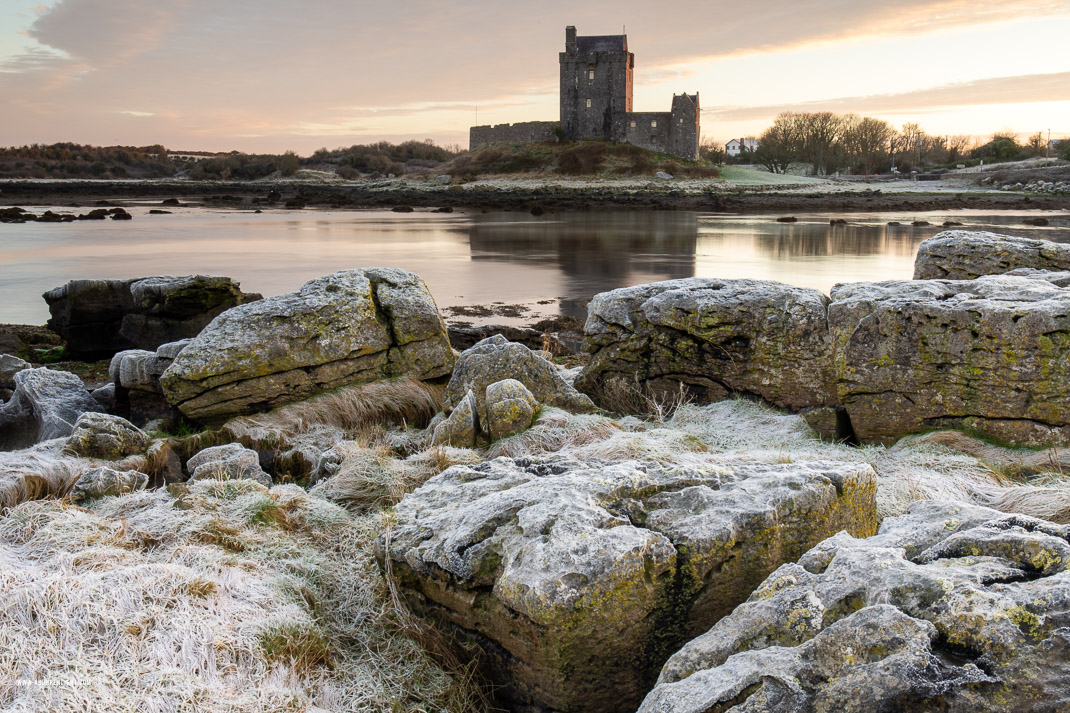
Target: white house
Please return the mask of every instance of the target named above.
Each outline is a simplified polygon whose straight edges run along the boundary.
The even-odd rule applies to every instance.
[[[725,146],[726,155],[734,157],[744,151],[753,152],[758,148],[759,144],[758,139],[748,138],[743,139],[734,139],[728,142]]]

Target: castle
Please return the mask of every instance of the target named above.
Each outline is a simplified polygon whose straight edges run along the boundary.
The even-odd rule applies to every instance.
[[[560,53],[560,122],[539,121],[470,128],[470,150],[491,143],[519,143],[555,140],[557,125],[568,140],[600,140],[622,142],[692,160],[698,159],[700,130],[699,94],[674,95],[670,112],[633,112],[632,106],[634,54],[628,52],[627,35],[577,36],[575,27],[567,26],[565,51]]]

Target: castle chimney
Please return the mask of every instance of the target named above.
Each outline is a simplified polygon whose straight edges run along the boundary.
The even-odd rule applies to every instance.
[[[565,51],[568,53],[574,53],[577,49],[576,30],[575,26],[566,26],[566,44]]]

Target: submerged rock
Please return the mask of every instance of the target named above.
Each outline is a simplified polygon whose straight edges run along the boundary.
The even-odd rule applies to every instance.
[[[149,476],[144,473],[133,470],[123,471],[104,466],[85,471],[78,479],[72,489],[69,496],[72,503],[79,504],[96,497],[124,495],[146,487],[149,481]]]
[[[695,467],[659,467],[647,464],[588,462],[556,457],[543,459],[499,459],[473,466],[454,466],[405,497],[395,509],[395,527],[377,543],[377,557],[389,563],[407,601],[418,612],[482,648],[502,698],[514,706],[542,710],[619,711],[634,708],[651,685],[662,663],[678,646],[731,611],[771,571],[842,528],[864,537],[876,531],[875,476],[869,465],[816,463],[781,465],[747,464]]]
[[[797,562],[780,567],[735,611],[675,654],[664,666],[657,686],[641,705],[640,713],[678,713],[715,710],[772,713],[783,711],[945,711],[949,713],[1062,711],[1070,707],[1070,546],[1070,529],[1041,520],[972,506],[927,501],[913,505],[907,515],[885,521],[877,536],[861,541],[843,532],[818,545]]]
[[[220,315],[179,353],[160,379],[168,401],[194,420],[222,420],[229,416],[264,410],[344,385],[398,376],[428,379],[449,375],[455,360],[440,314],[422,279],[411,273],[393,268],[369,268],[339,272],[307,282],[299,291],[236,307]]]
[[[179,277],[163,276],[118,280],[74,280],[43,294],[52,315],[47,325],[66,340],[69,353],[76,357],[105,357],[130,348],[154,350],[161,344],[195,336],[202,328],[223,311],[260,296],[243,294],[236,282],[226,277],[197,275]]]
[[[14,375],[15,389],[10,399],[0,406],[0,450],[13,450],[32,446],[42,441],[69,436],[75,423],[81,415],[87,412],[101,412],[103,408],[86,389],[82,381],[73,373],[41,368],[21,370]]]
[[[109,460],[118,460],[127,456],[145,452],[151,442],[149,436],[128,421],[120,417],[104,413],[84,413],[78,418],[63,450],[76,456]]]
[[[613,408],[617,390],[648,393],[656,399],[684,396],[706,404],[737,394],[754,396],[777,407],[797,409],[836,403],[831,344],[826,317],[828,298],[819,292],[768,281],[688,278],[619,289],[595,295],[588,308],[586,350],[593,355],[575,384],[599,404]]]
[[[914,279],[941,279],[964,280],[986,275],[1003,274],[1019,268],[1029,268],[1051,271],[1070,271],[1070,246],[1049,241],[1015,237],[980,231],[945,231],[921,243],[915,262]]]
[[[897,281],[840,285],[833,288],[828,320],[834,341],[839,393],[859,440],[889,443],[908,433],[935,428],[971,428],[990,437],[1019,444],[1066,443],[1070,438],[1070,382],[1066,378],[1070,365],[1070,291],[1044,279],[1001,275],[981,277],[970,281]]]
[[[250,479],[268,487],[272,487],[272,478],[261,468],[257,452],[235,443],[203,449],[188,460],[187,468],[191,474],[190,480],[212,479],[219,480],[229,480]]]

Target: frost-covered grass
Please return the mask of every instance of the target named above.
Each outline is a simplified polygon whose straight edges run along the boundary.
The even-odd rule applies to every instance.
[[[372,556],[371,544],[385,524],[382,512],[359,517],[292,484],[266,489],[250,481],[201,481],[177,498],[164,491],[144,491],[118,498],[102,498],[84,510],[53,500],[26,502],[0,519],[0,708],[13,711],[426,711],[464,708],[471,691],[464,678],[449,676],[401,626]]]
[[[0,455],[0,464],[19,465],[23,477],[0,481],[0,501],[13,505],[0,519],[0,709],[15,711],[424,711],[477,709],[484,704],[462,663],[442,656],[449,650],[431,629],[403,610],[374,561],[373,544],[389,527],[389,506],[449,466],[503,456],[564,454],[581,459],[639,460],[668,465],[754,461],[782,463],[822,460],[871,463],[878,477],[878,507],[883,517],[900,513],[913,501],[928,498],[962,500],[1065,522],[1070,521],[1070,485],[1057,468],[1029,479],[998,462],[967,455],[926,439],[906,439],[895,447],[854,447],[817,440],[801,418],[738,399],[702,407],[685,404],[648,420],[543,408],[533,428],[480,450],[428,447],[427,432],[376,426],[368,403],[389,401],[387,392],[351,396],[270,414],[259,424],[295,435],[333,427],[342,441],[332,445],[343,456],[337,472],[308,491],[294,484],[267,489],[250,481],[206,481],[92,501],[83,509],[53,498],[15,504],[22,499],[62,495],[86,461],[65,460],[46,448]],[[407,387],[394,413],[426,415],[430,403]],[[1016,454],[985,450],[1012,461]]]
[[[745,460],[772,463],[816,461],[869,462],[878,476],[878,508],[881,516],[901,514],[914,500],[939,499],[973,502],[1009,512],[1020,512],[1061,522],[1070,522],[1070,481],[1057,472],[1030,480],[1007,477],[996,465],[931,442],[906,441],[893,448],[878,446],[855,447],[818,440],[799,416],[781,413],[746,400],[729,400],[707,406],[682,405],[667,419],[643,421],[634,418],[616,419],[593,415],[575,415],[547,407],[530,430],[490,446],[487,457],[543,454],[557,452],[583,459],[625,460],[634,459],[664,464],[695,464]]]

